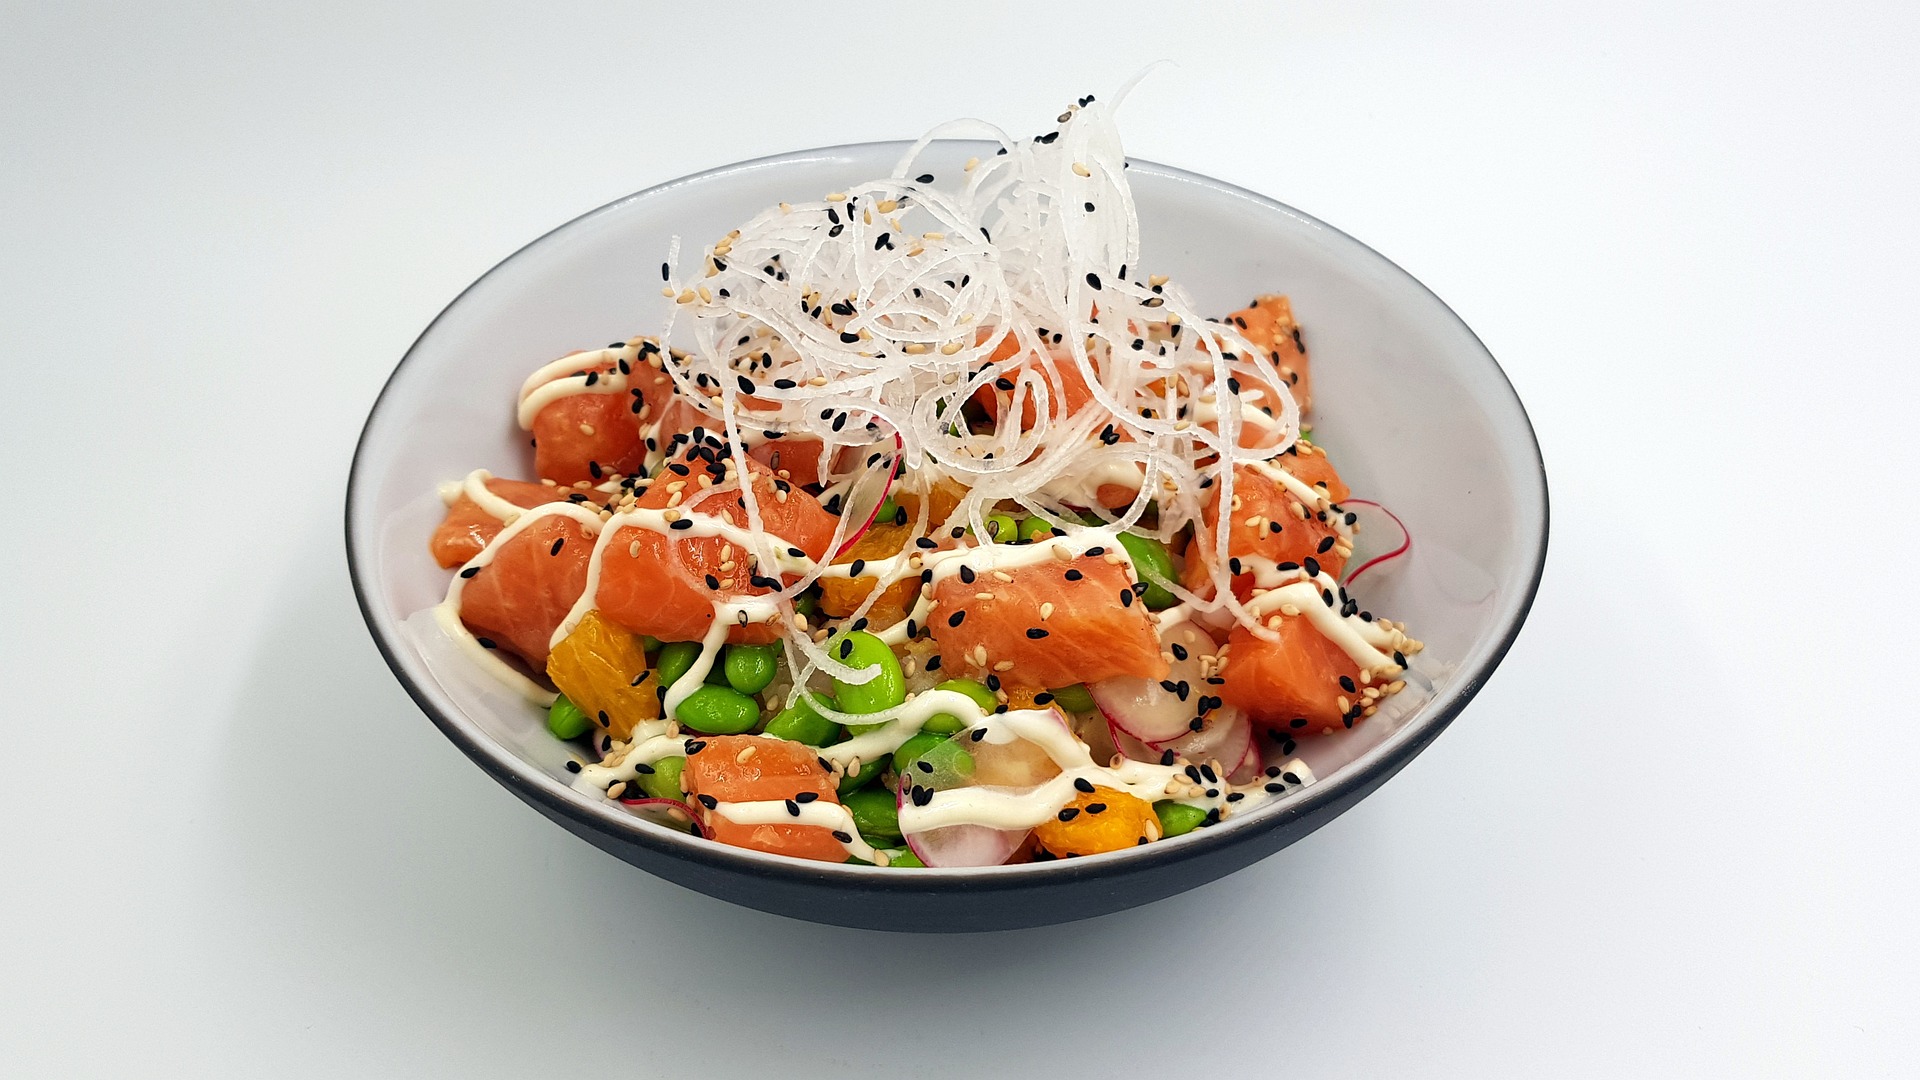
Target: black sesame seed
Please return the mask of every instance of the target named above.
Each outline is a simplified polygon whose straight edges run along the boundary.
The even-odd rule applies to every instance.
[[[799,805],[792,799],[783,800],[785,807],[791,816],[798,817],[800,813]]]
[[[839,336],[843,343],[853,344],[859,342],[860,338],[857,333],[842,331]]]
[[[1081,811],[1077,808],[1067,807],[1058,812],[1058,820],[1062,822],[1067,822],[1072,820],[1078,816]]]
[[[470,579],[479,573],[482,567],[478,566],[475,566],[462,569],[458,575],[462,578]]]
[[[1079,777],[1074,780],[1073,784],[1076,789],[1084,793],[1093,793],[1095,789],[1093,784],[1084,777]]]
[[[959,575],[963,583],[967,584],[971,584],[975,582],[977,576],[974,570],[968,566],[962,565],[959,570]]]
[[[934,766],[929,762],[922,759],[914,763],[916,768],[925,773],[930,774],[934,772]]]
[[[1091,815],[1096,815],[1104,812],[1107,808],[1106,804],[1097,802],[1088,804],[1085,808],[1086,812]]]
[[[844,844],[851,843],[853,838],[850,834],[840,830],[834,830],[831,834],[836,840]]]
[[[1096,290],[1101,289],[1101,282],[1097,274],[1090,272],[1086,274],[1085,280],[1090,287]]]
[[[1084,577],[1083,573],[1077,569],[1071,568],[1065,571],[1065,579],[1069,581],[1079,581]]]
[[[703,793],[696,797],[700,804],[709,810],[716,809],[719,801],[713,796]]]
[[[476,638],[476,642],[485,649],[491,650],[497,648],[497,644],[491,639],[487,637],[481,636]]]
[[[948,625],[951,627],[959,627],[964,620],[966,612],[962,609],[954,612],[948,619]]]
[[[1045,628],[1033,627],[1026,630],[1026,637],[1033,640],[1038,640],[1048,637],[1049,633]]]
[[[669,524],[669,528],[675,530],[686,530],[692,528],[693,524],[692,519],[683,517]]]
[[[582,767],[580,762],[572,760],[565,761],[566,770],[571,773],[577,773],[581,771]]]

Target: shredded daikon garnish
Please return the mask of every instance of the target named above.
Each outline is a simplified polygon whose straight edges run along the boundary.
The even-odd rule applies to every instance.
[[[1167,540],[1189,525],[1216,550],[1210,597],[1166,583],[1192,611],[1227,614],[1264,638],[1271,633],[1236,602],[1228,580],[1227,529],[1206,529],[1201,511],[1218,490],[1221,507],[1232,505],[1233,465],[1273,458],[1295,443],[1300,414],[1283,374],[1231,325],[1208,321],[1178,284],[1142,272],[1138,221],[1112,107],[1089,96],[1074,103],[1047,134],[1021,141],[977,120],[937,127],[905,153],[891,174],[812,201],[773,206],[707,248],[696,268],[667,268],[675,304],[664,336],[682,347],[666,366],[682,396],[731,441],[737,477],[746,474],[746,449],[770,439],[820,440],[828,506],[842,511],[833,551],[861,529],[899,459],[899,490],[924,493],[948,479],[969,489],[949,521],[929,521],[924,498],[911,535],[950,542],[956,527],[986,538],[985,516],[1006,499],[1068,531],[1128,529]],[[816,571],[778,593],[797,688],[815,671],[861,681],[795,626],[789,601],[818,578]],[[917,164],[933,139],[982,136],[1000,147],[955,175],[934,177]],[[779,539],[764,534],[757,492],[742,488],[750,528],[762,537],[761,565],[773,565]],[[997,424],[970,426],[961,409],[977,396],[993,399]]]

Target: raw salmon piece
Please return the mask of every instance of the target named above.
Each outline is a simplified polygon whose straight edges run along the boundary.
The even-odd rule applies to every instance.
[[[448,508],[444,519],[431,538],[430,550],[440,567],[451,568],[461,565],[480,552],[504,527],[505,523],[483,509],[463,492]],[[529,508],[567,498],[568,492],[553,486],[495,477],[483,482],[490,492],[521,508]]]
[[[966,671],[997,675],[1004,685],[1047,688],[1124,676],[1163,678],[1168,669],[1151,616],[1132,593],[1132,581],[1124,565],[1106,562],[1104,556],[1086,555],[1067,561],[1052,559],[1004,571],[1013,581],[1003,582],[990,571],[978,572],[971,583],[957,575],[944,579],[935,589],[936,607],[929,617],[933,636],[942,649],[942,669],[956,674]],[[1042,605],[1051,605],[1043,618]]]
[[[497,548],[491,561],[465,582],[459,603],[462,621],[476,635],[521,657],[537,670],[544,670],[552,635],[585,589],[588,563],[596,540],[582,523],[565,514],[551,514],[534,521]]]
[[[570,394],[546,405],[532,420],[536,474],[565,487],[581,481],[596,483],[612,475],[631,475],[643,467],[645,452],[633,404],[638,399],[626,392],[603,393],[590,391]],[[591,374],[600,379],[610,379],[617,373],[614,363],[602,363],[559,375]],[[661,378],[666,377],[648,366],[641,370]]]
[[[1251,344],[1262,349],[1282,378],[1286,381],[1303,414],[1309,410],[1311,402],[1311,385],[1308,359],[1299,327],[1293,315],[1288,297],[1281,295],[1264,295],[1255,298],[1250,306],[1232,313],[1227,318]]]
[[[793,857],[838,863],[846,861],[847,851],[826,827],[807,825],[752,825],[732,822],[706,804],[708,799],[723,803],[789,800],[809,793],[821,802],[838,803],[836,787],[812,750],[801,743],[760,736],[720,736],[698,740],[705,745],[687,756],[683,774],[689,802],[714,840],[736,846]]]
[[[1321,734],[1348,728],[1361,714],[1360,669],[1344,651],[1321,635],[1307,616],[1281,616],[1278,629],[1281,640],[1275,644],[1256,637],[1244,626],[1236,626],[1229,637],[1225,682],[1218,694],[1227,704],[1244,709],[1256,724],[1295,736]]]
[[[607,542],[594,606],[607,618],[635,633],[650,635],[664,641],[702,640],[714,617],[713,602],[768,592],[765,579],[746,563],[746,551],[720,537],[672,539],[646,527],[624,526]],[[712,440],[686,449],[663,465],[636,505],[661,509],[672,503],[682,510],[717,515],[745,528],[748,522],[739,491],[733,484],[702,490],[699,480],[725,475],[715,463],[728,461],[724,445]],[[811,495],[773,476],[762,463],[748,459],[763,529],[816,560],[823,559],[837,522]],[[737,643],[767,643],[777,636],[770,627],[758,623],[734,629],[729,639]],[[668,489],[678,482],[685,482],[677,493]]]
[[[809,437],[785,437],[763,442],[750,448],[749,455],[760,461],[776,474],[798,486],[812,486],[821,483],[821,459],[824,445],[818,439]]]
[[[1306,506],[1288,488],[1250,465],[1235,467],[1233,495],[1238,508],[1229,514],[1229,558],[1260,558],[1301,565],[1311,556],[1325,571],[1338,578],[1347,560],[1340,552],[1338,534],[1325,518],[1336,511]],[[1211,570],[1215,554],[1213,531],[1219,526],[1220,498],[1217,486],[1187,551],[1181,583],[1208,598],[1212,595]],[[1282,453],[1273,463],[1312,484],[1323,475],[1331,493],[1348,494],[1321,452],[1308,457]],[[1235,594],[1244,596],[1253,583],[1250,574],[1235,577]],[[1304,465],[1306,475],[1294,471]]]

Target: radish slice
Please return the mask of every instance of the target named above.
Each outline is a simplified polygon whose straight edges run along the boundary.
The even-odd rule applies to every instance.
[[[1251,748],[1252,738],[1252,724],[1246,714],[1238,708],[1227,706],[1215,710],[1206,717],[1203,728],[1197,732],[1189,732],[1174,740],[1152,744],[1154,749],[1163,752],[1169,750],[1192,763],[1218,762],[1230,770],[1238,768]]]
[[[1017,791],[1029,790],[1059,774],[1060,768],[1040,746],[1018,737],[1002,742],[974,739],[972,730],[957,734],[941,747],[928,751],[898,784],[898,807],[907,808],[917,790],[945,791],[963,787],[991,787]],[[978,825],[957,825],[904,834],[908,846],[928,867],[971,867],[1003,864],[1018,851],[1030,833],[1029,829],[1005,830]],[[1064,716],[1057,709],[1049,710],[1061,725],[1070,729]]]
[[[1249,737],[1247,748],[1238,765],[1234,767],[1228,777],[1229,781],[1237,785],[1250,782],[1261,770],[1262,760],[1258,750],[1257,740]]]
[[[1109,718],[1107,724],[1112,740],[1118,752],[1133,760],[1145,762],[1158,762],[1162,753],[1156,750],[1125,732]]]
[[[1383,554],[1373,556],[1347,572],[1342,585],[1349,585],[1368,569],[1399,559],[1410,552],[1412,545],[1411,533],[1399,518],[1380,503],[1362,499],[1348,499],[1341,503],[1341,507],[1366,507],[1389,520],[1400,536],[1398,545]],[[1373,525],[1379,522],[1362,519],[1362,525]],[[1374,518],[1375,514],[1369,513],[1366,518]]]
[[[1204,680],[1212,672],[1211,661],[1220,650],[1209,634],[1188,620],[1170,624],[1160,636],[1163,655],[1171,655],[1169,675],[1163,680],[1129,677],[1102,680],[1087,687],[1098,706],[1114,727],[1140,741],[1155,745],[1188,735],[1199,716],[1199,700],[1214,688]]]
[[[849,484],[844,495],[841,516],[849,520],[859,520],[861,524],[849,533],[834,554],[835,559],[850,550],[875,523],[880,508],[886,501],[900,474],[904,443],[897,433],[892,439],[893,451],[889,456],[891,463],[884,477],[876,483],[874,479],[875,473],[870,469]],[[863,454],[870,455],[885,443],[876,443],[863,450]]]
[[[656,816],[666,818],[666,824],[672,827],[684,824],[691,824],[695,832],[703,838],[710,838],[700,818],[691,806],[679,800],[668,798],[649,797],[636,799],[623,799],[617,800],[623,805],[640,812],[651,819]],[[673,810],[685,816],[684,822],[675,819],[672,815]]]

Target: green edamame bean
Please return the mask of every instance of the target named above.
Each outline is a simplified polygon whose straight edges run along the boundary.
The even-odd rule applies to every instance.
[[[870,785],[881,773],[890,760],[887,756],[882,755],[871,761],[863,762],[861,768],[855,773],[845,775],[837,788],[837,792],[843,800],[852,794]]]
[[[984,711],[990,713],[997,707],[998,701],[994,693],[983,684],[969,679],[951,679],[938,684],[934,689],[955,691],[964,694],[974,701]],[[949,713],[939,713],[928,719],[923,726],[922,731],[950,736],[968,726],[960,717]]]
[[[806,696],[793,705],[783,710],[768,722],[764,730],[766,735],[817,747],[825,746],[837,740],[841,730],[838,724],[821,716]],[[838,708],[833,702],[827,701],[829,707]]]
[[[985,522],[989,539],[998,543],[1008,543],[1018,538],[1018,524],[1010,514],[1002,513],[986,515]]]
[[[1038,516],[1030,516],[1018,522],[1017,531],[1017,539],[1029,541],[1052,536],[1055,530],[1050,522]]]
[[[1171,592],[1155,581],[1153,577],[1168,581],[1177,580],[1170,553],[1160,541],[1128,533],[1119,533],[1116,539],[1128,553],[1138,573],[1139,580],[1149,584],[1141,599],[1149,610],[1161,610],[1174,605],[1177,601]]]
[[[550,732],[560,739],[571,740],[585,734],[593,725],[593,720],[589,717],[564,695],[559,695],[550,707],[547,722]]]
[[[794,609],[797,613],[811,617],[818,612],[819,600],[818,593],[810,589],[798,596],[793,602]]]
[[[915,855],[911,849],[903,849],[897,853],[891,855],[888,868],[925,868],[925,864]]]
[[[684,756],[671,756],[653,762],[651,766],[652,772],[641,771],[637,779],[638,784],[648,797],[681,800],[685,798],[681,777],[686,760]]]
[[[673,642],[662,645],[656,665],[661,687],[670,687],[693,666],[703,647],[697,642]]]
[[[1051,690],[1056,704],[1066,712],[1078,714],[1094,711],[1098,707],[1083,683]]]
[[[896,795],[882,788],[870,788],[853,792],[842,800],[854,820],[858,831],[871,845],[886,846],[899,843],[902,837],[898,820]]]
[[[774,679],[781,650],[777,644],[761,645],[733,645],[728,647],[724,662],[724,673],[727,683],[734,689],[744,694],[756,694],[765,689]]]
[[[644,652],[649,653],[657,652],[663,643],[659,639],[649,635],[641,635],[641,643]]]
[[[894,523],[895,519],[901,509],[890,494],[883,501],[875,511],[874,520],[876,524],[885,524]]]
[[[835,695],[841,711],[851,713],[873,713],[896,707],[905,701],[905,677],[898,659],[888,645],[873,634],[857,630],[828,643],[828,652],[842,663],[856,669],[879,668],[872,679],[858,684],[834,679]]]
[[[1208,816],[1208,812],[1187,804],[1171,801],[1162,801],[1154,804],[1154,810],[1161,824],[1162,837],[1173,837],[1189,832],[1201,825]]]
[[[726,686],[703,685],[679,704],[675,717],[683,726],[701,734],[724,735],[739,734],[749,731],[760,722],[759,704],[752,698]]]

